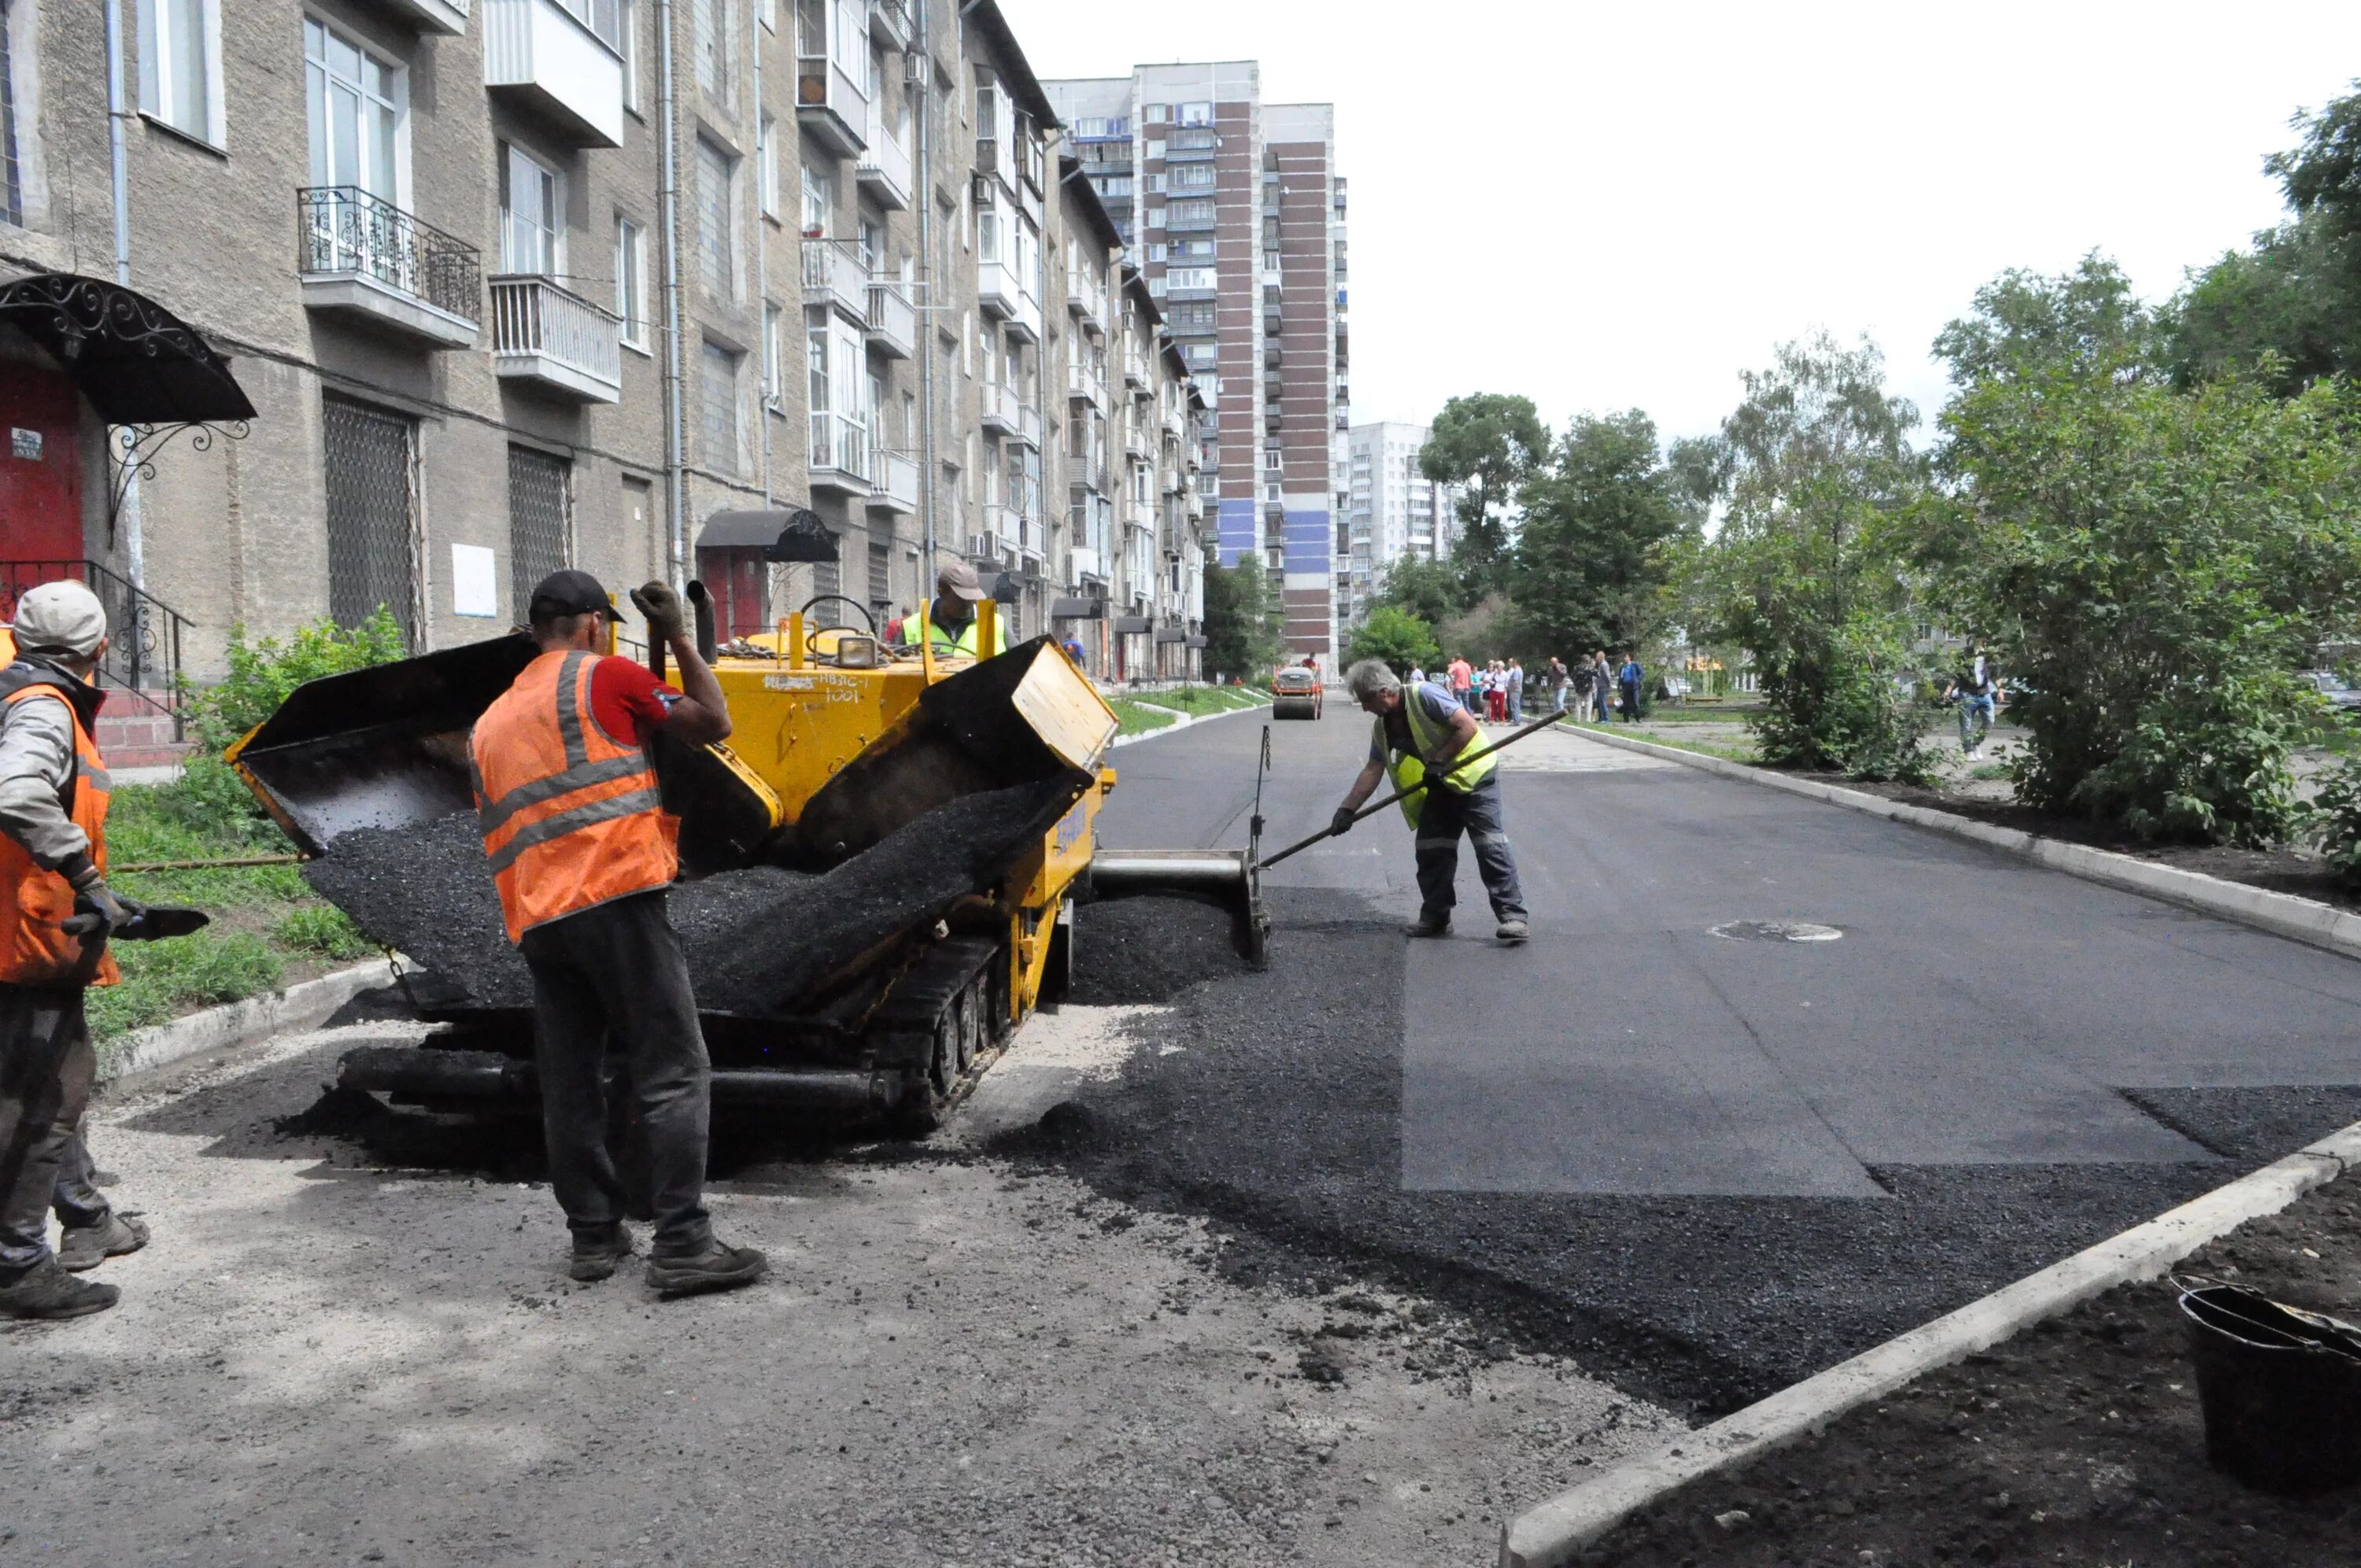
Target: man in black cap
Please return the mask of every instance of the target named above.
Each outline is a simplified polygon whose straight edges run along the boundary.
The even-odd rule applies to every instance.
[[[936,596],[928,608],[926,619],[935,656],[978,655],[979,621],[975,606],[986,598],[972,566],[962,561],[950,560],[938,570]],[[912,616],[903,622],[902,641],[915,647],[919,641],[919,619]],[[996,614],[994,654],[1005,651],[1008,644],[1005,621]]]
[[[665,891],[677,874],[676,819],[664,815],[644,743],[659,730],[689,746],[720,740],[731,730],[723,692],[687,632],[679,596],[656,581],[632,592],[652,643],[668,647],[683,689],[667,688],[634,662],[598,653],[615,613],[595,577],[569,569],[544,577],[530,599],[531,631],[541,653],[476,723],[469,748],[480,827],[511,938],[534,978],[536,1052],[552,1186],[572,1231],[572,1278],[603,1280],[634,1247],[624,1221],[627,1196],[609,1147],[604,1069],[609,1045],[626,1058],[655,1224],[647,1279],[664,1297],[750,1285],[766,1270],[763,1253],[718,1242],[702,1201],[709,1119],[709,1069],[684,954],[665,913]]]

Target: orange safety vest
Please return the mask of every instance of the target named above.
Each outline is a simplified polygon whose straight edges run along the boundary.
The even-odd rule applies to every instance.
[[[662,812],[656,778],[641,747],[620,744],[598,725],[591,705],[592,674],[601,655],[564,650],[541,653],[473,727],[470,750],[479,823],[512,943],[538,926],[624,896],[664,886],[676,876],[678,819]]]
[[[60,931],[58,925],[74,914],[75,892],[63,875],[41,869],[17,841],[0,834],[0,983],[31,986],[115,984],[120,976],[112,954],[103,954],[94,969],[85,971],[82,939]],[[103,875],[107,866],[104,828],[112,785],[103,759],[71,691],[58,681],[36,676],[0,696],[0,705],[10,707],[42,692],[63,701],[72,718],[76,768],[60,799],[69,817],[88,837],[92,859]]]

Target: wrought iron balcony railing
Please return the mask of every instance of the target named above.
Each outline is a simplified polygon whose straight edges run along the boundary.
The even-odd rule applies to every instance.
[[[481,276],[478,249],[356,186],[299,189],[299,270],[307,275],[359,274],[474,323],[481,318]]]

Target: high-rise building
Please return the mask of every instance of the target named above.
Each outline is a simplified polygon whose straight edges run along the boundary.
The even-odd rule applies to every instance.
[[[1345,546],[1335,569],[1339,626],[1358,625],[1367,616],[1369,600],[1382,586],[1385,567],[1401,558],[1447,560],[1459,532],[1456,506],[1460,488],[1432,481],[1421,472],[1421,454],[1432,433],[1427,426],[1400,422],[1378,422],[1350,426],[1344,509]]]
[[[1221,560],[1258,555],[1281,582],[1288,650],[1332,660],[1339,635],[1333,574],[1344,543],[1339,526],[1340,453],[1345,425],[1344,181],[1338,174],[1331,105],[1265,104],[1255,61],[1138,66],[1126,77],[1049,82],[1044,88],[1065,123],[1082,167],[1110,212],[1210,409],[1204,428],[1206,491],[1214,498]]]

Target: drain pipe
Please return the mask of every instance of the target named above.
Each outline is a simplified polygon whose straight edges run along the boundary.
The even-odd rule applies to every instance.
[[[115,282],[127,289],[130,281],[130,239],[126,149],[125,123],[129,112],[126,93],[122,0],[105,0],[104,20],[107,69],[107,88]],[[119,513],[128,577],[135,589],[145,592],[144,554],[140,487],[137,466],[127,463],[127,468]],[[130,645],[136,650],[139,640],[137,627],[130,629]],[[133,615],[138,614],[135,599]]]
[[[673,51],[675,21],[673,0],[657,0],[660,142],[659,225],[663,232],[662,260],[666,317],[665,404],[665,467],[667,505],[670,515],[668,579],[677,587],[686,582],[686,502],[684,443],[683,374],[681,338],[683,317],[677,201],[676,125]]]
[[[771,407],[779,391],[774,377],[785,367],[774,362],[782,357],[771,317],[767,288],[768,235],[763,203],[773,193],[764,184],[766,170],[775,176],[768,162],[769,138],[764,128],[762,91],[763,22],[757,5],[747,6],[751,43],[750,107],[753,123],[757,202],[752,231],[756,237],[757,295],[763,337],[760,351],[762,393],[757,416],[761,437],[761,469],[764,507],[769,509],[774,499]],[[795,23],[790,6],[789,26]]]
[[[937,302],[934,285],[931,161],[933,104],[938,97],[933,82],[928,0],[917,0],[915,26],[919,53],[928,62],[918,93],[916,159],[918,251],[917,280],[919,334],[920,441],[922,526],[924,569],[918,591],[922,602],[931,598],[938,565],[939,536],[938,500],[941,468],[935,444],[935,391],[933,368],[939,350],[933,321]],[[906,62],[906,84],[911,73]]]

